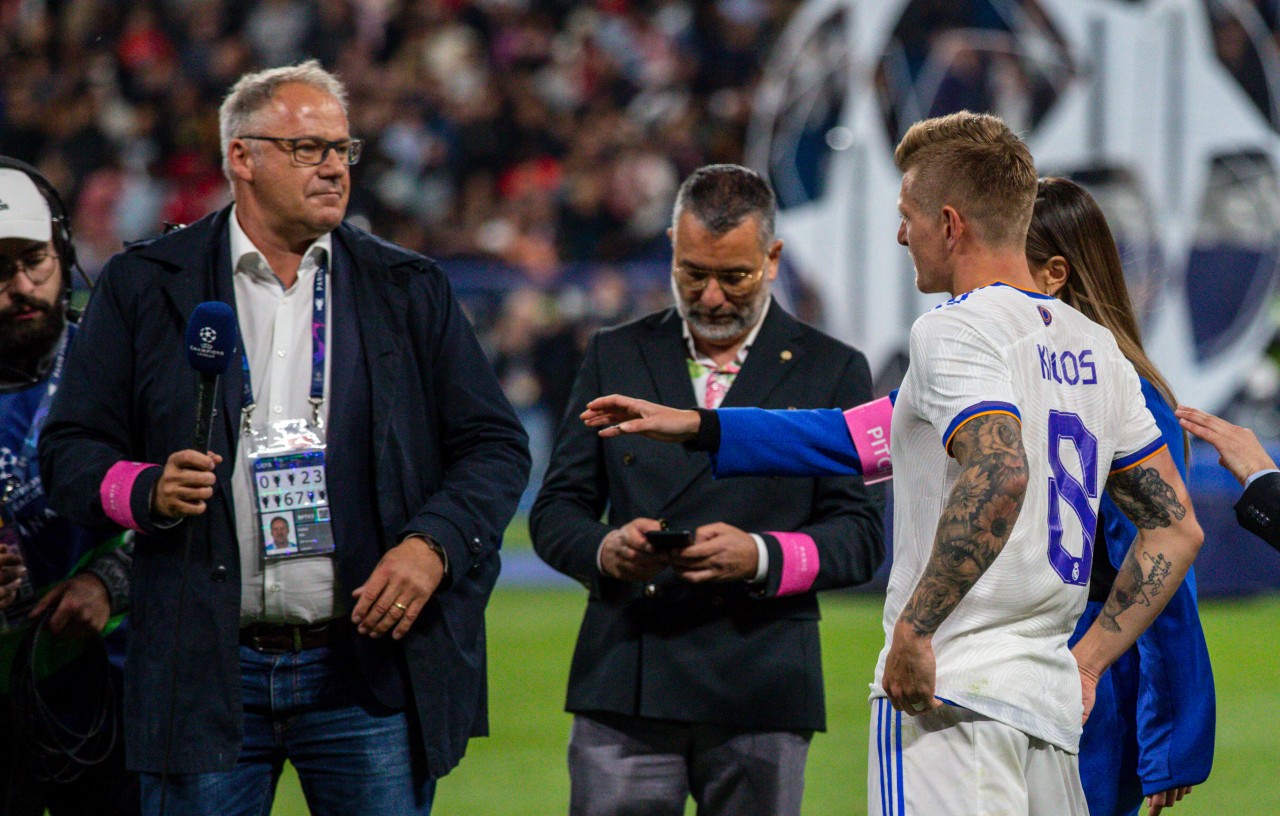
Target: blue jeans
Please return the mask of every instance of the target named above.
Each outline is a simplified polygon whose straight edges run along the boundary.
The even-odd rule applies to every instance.
[[[168,775],[164,816],[268,816],[284,761],[288,759],[296,769],[311,813],[318,816],[376,813],[382,816],[429,816],[436,784],[425,776],[425,762],[411,760],[409,728],[405,712],[373,710],[356,702],[361,696],[358,669],[347,661],[339,661],[328,647],[294,653],[267,654],[242,646],[240,652],[244,717],[244,740],[236,767],[226,772]],[[161,774],[142,774],[143,814],[160,816]]]

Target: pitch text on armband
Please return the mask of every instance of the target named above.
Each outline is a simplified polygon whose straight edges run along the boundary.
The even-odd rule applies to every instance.
[[[1041,345],[1037,344],[1042,377],[1043,379],[1065,385],[1093,385],[1098,383],[1096,365],[1092,360],[1094,353],[1091,348],[1075,352],[1069,350],[1060,352]]]
[[[868,473],[886,469],[891,463],[890,445],[885,426],[874,426],[864,430],[869,442],[867,447],[871,453],[875,455],[875,461],[871,463],[863,461],[863,470]]]

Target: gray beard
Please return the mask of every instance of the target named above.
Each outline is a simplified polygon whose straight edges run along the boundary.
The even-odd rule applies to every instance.
[[[730,315],[730,319],[724,322],[712,322],[683,297],[673,276],[670,283],[678,315],[689,325],[696,337],[713,342],[723,342],[747,334],[759,320],[769,296],[769,286],[762,286],[754,298],[741,306],[726,304],[727,308],[719,312],[718,316]]]

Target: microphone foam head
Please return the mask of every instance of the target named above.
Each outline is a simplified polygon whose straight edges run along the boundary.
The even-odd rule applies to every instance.
[[[193,312],[188,324],[185,339],[188,363],[191,367],[202,373],[217,375],[224,374],[231,362],[238,345],[238,328],[235,314],[231,307],[219,301],[210,301],[199,304]]]

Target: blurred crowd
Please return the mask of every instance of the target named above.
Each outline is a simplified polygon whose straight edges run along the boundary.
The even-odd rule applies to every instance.
[[[350,217],[384,237],[443,260],[486,340],[514,403],[550,422],[560,415],[584,339],[595,326],[621,320],[667,299],[666,230],[676,186],[685,174],[706,162],[741,161],[750,100],[769,47],[798,3],[793,0],[315,0],[0,0],[5,72],[0,77],[0,151],[38,165],[68,198],[83,266],[92,278],[124,242],[156,235],[166,223],[190,223],[229,200],[220,162],[216,109],[232,80],[247,70],[315,58],[341,75],[351,92],[351,131],[367,143],[354,173]]]
[[[675,188],[686,173],[707,162],[741,161],[752,99],[769,52],[799,0],[1,0],[0,151],[38,165],[68,198],[83,266],[92,278],[124,242],[156,235],[166,223],[189,223],[227,202],[228,188],[220,168],[216,109],[233,79],[247,70],[315,58],[340,74],[351,90],[351,130],[368,142],[353,178],[351,217],[386,238],[443,260],[497,365],[509,395],[533,429],[559,421],[584,342],[592,330],[669,303],[666,229]],[[912,120],[963,107],[997,111],[1018,129],[1035,124],[1077,69],[1038,0],[915,0],[907,5],[876,72],[893,138]],[[1280,101],[1262,64],[1280,58],[1280,0],[1203,0],[1213,19],[1217,53],[1261,111],[1280,123]]]
[[[226,199],[219,168],[216,107],[231,81],[244,70],[314,58],[339,71],[352,92],[352,132],[369,142],[355,180],[352,210],[383,236],[438,256],[480,255],[503,260],[537,283],[554,282],[562,262],[622,259],[660,251],[672,196],[682,175],[705,162],[740,159],[750,96],[763,56],[795,4],[776,0],[599,0],[592,2],[497,0],[156,0],[149,2],[22,0],[0,4],[6,34],[2,118],[6,152],[40,165],[75,202],[90,268],[119,248],[120,241],[149,236],[164,222],[192,221]]]

